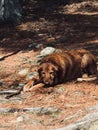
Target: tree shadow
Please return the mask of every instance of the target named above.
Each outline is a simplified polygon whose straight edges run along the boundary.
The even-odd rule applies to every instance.
[[[34,0],[36,1],[31,2],[33,1],[26,2],[24,3],[23,10],[24,14],[23,12],[24,20],[27,21],[31,21],[29,20],[33,21],[31,20],[35,21],[40,19],[40,17],[49,17],[54,14],[58,14],[59,10],[62,6],[64,6],[68,4],[78,3],[84,1],[82,0],[73,0],[75,1],[71,0]],[[28,7],[27,5],[28,3]]]
[[[79,14],[63,14],[59,12],[62,6],[65,6],[66,4],[70,4],[68,0],[53,0],[55,1],[49,0],[38,0],[34,2],[27,2],[23,7],[24,12],[23,17],[24,15],[23,29],[19,28],[19,26],[13,27],[5,25],[4,27],[0,26],[0,48],[1,48],[5,51],[11,51],[35,49],[35,45],[42,44],[44,48],[45,47],[48,46],[52,46],[66,49],[67,48],[72,45],[76,45],[79,49],[79,47],[87,48],[87,44],[91,41],[98,39],[98,16],[97,14],[93,15]],[[51,38],[51,37],[55,38],[55,41],[51,42],[47,42],[47,38]],[[95,48],[98,47],[98,42],[91,44],[92,48],[95,43],[95,46],[97,46],[93,49],[97,49]],[[32,45],[32,48],[29,48],[29,45]],[[38,35],[41,34],[42,34],[42,36]],[[24,29],[25,27],[26,25],[26,29]],[[71,1],[72,3],[74,2],[72,1]],[[78,1],[79,2],[81,2],[82,1]],[[77,2],[77,0],[75,1],[76,2]],[[37,48],[40,49],[42,48]]]

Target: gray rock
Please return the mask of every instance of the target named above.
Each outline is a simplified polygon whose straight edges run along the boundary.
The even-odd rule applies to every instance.
[[[37,55],[33,63],[35,65],[39,65],[39,64],[41,60],[44,56],[40,55]]]
[[[43,57],[44,57],[50,54],[57,52],[61,52],[61,50],[60,49],[56,49],[52,47],[47,47],[45,48],[41,51],[39,55],[37,55],[34,62],[32,63],[35,65],[39,65],[39,64]]]
[[[44,44],[39,44],[32,42],[34,43],[29,44],[28,47],[28,48],[33,49],[31,48],[40,49],[43,45]]]
[[[52,47],[47,47],[43,49],[40,53],[40,55],[37,55],[34,62],[35,65],[39,65],[40,62],[43,57],[45,57],[45,56],[53,53],[56,52],[56,49]]]
[[[38,75],[38,73],[36,72],[32,72],[27,75],[27,80],[29,80]]]
[[[64,87],[59,87],[57,91],[58,94],[60,94],[64,91]]]
[[[34,46],[33,42],[32,44],[29,44],[28,46],[29,48],[33,48]]]
[[[19,116],[16,121],[17,122],[22,122],[24,120],[23,116]]]
[[[24,68],[26,69],[23,69],[17,73],[21,76],[27,75],[29,71],[29,68]]]
[[[43,49],[40,53],[40,55],[44,56],[47,55],[54,53],[56,50],[55,48],[51,47],[47,47]]]
[[[34,47],[36,47],[36,49],[40,49],[43,45],[44,44],[38,44]]]

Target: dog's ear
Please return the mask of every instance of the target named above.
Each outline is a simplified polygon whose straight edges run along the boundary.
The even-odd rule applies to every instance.
[[[61,78],[61,76],[63,71],[61,67],[59,66],[55,66],[55,70],[57,74],[58,78],[62,79]]]
[[[59,67],[56,65],[54,65],[52,69],[57,72],[59,71]]]
[[[40,65],[38,68],[38,74],[40,75],[42,70],[42,66]]]
[[[54,65],[53,68],[53,69],[56,73],[58,76],[58,77],[61,76],[62,72],[61,66],[60,68],[58,65]]]

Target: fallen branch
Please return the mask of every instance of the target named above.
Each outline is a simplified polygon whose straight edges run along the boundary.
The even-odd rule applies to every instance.
[[[0,94],[12,94],[13,92],[13,94],[17,92],[17,90],[3,90],[5,91],[0,91]]]

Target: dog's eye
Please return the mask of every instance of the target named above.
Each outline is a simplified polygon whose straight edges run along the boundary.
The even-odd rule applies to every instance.
[[[40,72],[43,74],[41,75],[45,75],[45,72],[44,71]]]
[[[54,75],[54,71],[51,71],[50,74],[53,75]]]

